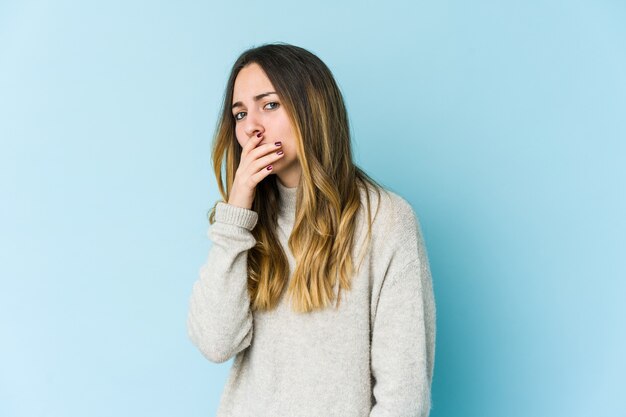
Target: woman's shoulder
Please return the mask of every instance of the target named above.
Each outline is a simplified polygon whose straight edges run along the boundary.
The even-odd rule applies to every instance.
[[[387,187],[380,185],[367,183],[367,191],[361,187],[361,202],[363,213],[367,216],[367,198],[369,195],[371,206],[371,212],[370,219],[372,223],[372,232],[380,236],[384,236],[384,240],[390,245],[398,250],[408,249],[413,255],[421,238],[421,229],[418,215],[409,201],[397,192]]]
[[[417,220],[417,214],[408,200],[388,187],[376,184],[371,184],[367,183],[367,190],[361,188],[361,204],[367,211],[367,197],[369,197],[372,209],[372,218],[380,224],[387,226],[405,226],[412,223]],[[378,210],[378,214],[374,217],[376,210]]]

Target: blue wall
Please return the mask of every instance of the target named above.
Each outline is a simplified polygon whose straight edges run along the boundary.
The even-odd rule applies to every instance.
[[[189,293],[208,250],[206,210],[219,198],[210,165],[210,142],[230,64],[243,49],[270,41],[284,41],[310,49],[329,65],[342,89],[349,110],[358,165],[411,202],[420,217],[430,257],[438,309],[438,327],[432,417],[547,417],[626,416],[623,394],[626,384],[625,267],[626,4],[618,1],[580,1],[314,2],[304,5],[288,1],[262,2],[50,2],[21,0],[0,3],[0,280],[0,416],[213,416],[232,361],[218,365],[207,362],[186,338],[185,323]]]

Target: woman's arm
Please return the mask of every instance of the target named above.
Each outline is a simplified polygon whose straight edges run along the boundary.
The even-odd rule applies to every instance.
[[[206,358],[215,363],[223,363],[251,344],[253,332],[253,317],[249,307],[250,303],[247,287],[247,251],[257,243],[251,232],[258,220],[258,214],[254,211],[219,201],[216,206],[215,221],[209,229],[208,234],[213,243],[206,262],[200,269],[199,276],[193,287],[189,305],[187,324],[188,336]]]
[[[424,417],[429,416],[431,405],[431,388],[434,366],[435,338],[435,303],[431,275],[427,258],[422,243],[419,257],[404,266],[386,278],[381,290],[373,326],[371,353],[371,370],[375,380],[373,388],[375,403],[370,413],[370,417],[415,416]]]

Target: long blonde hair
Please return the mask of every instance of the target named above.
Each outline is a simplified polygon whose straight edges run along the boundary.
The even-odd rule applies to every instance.
[[[230,109],[232,102],[235,79],[242,68],[254,62],[261,66],[277,92],[296,132],[297,154],[302,171],[296,198],[296,214],[294,227],[287,243],[297,263],[289,283],[289,264],[276,233],[279,193],[275,175],[268,176],[257,185],[252,209],[258,213],[258,222],[252,232],[258,243],[247,253],[248,289],[252,309],[269,311],[276,307],[286,287],[292,298],[292,309],[298,312],[309,312],[327,307],[334,299],[334,287],[338,279],[337,309],[341,300],[341,290],[350,290],[352,278],[355,270],[351,252],[354,242],[357,214],[361,206],[360,190],[364,190],[367,198],[368,244],[371,239],[371,207],[368,184],[380,195],[379,184],[352,162],[349,123],[342,95],[329,69],[317,56],[303,48],[283,43],[271,43],[248,49],[241,54],[233,65],[226,88],[220,118],[217,123],[212,150],[212,162],[222,201],[227,202],[241,156],[241,148],[235,137],[235,122]],[[210,225],[214,223],[217,201],[208,213]],[[225,167],[225,187],[222,171]]]

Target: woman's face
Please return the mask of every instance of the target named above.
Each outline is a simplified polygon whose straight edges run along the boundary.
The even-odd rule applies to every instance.
[[[235,123],[235,130],[238,143],[243,147],[248,141],[260,132],[263,136],[259,144],[272,143],[281,140],[284,156],[273,163],[272,173],[278,175],[284,185],[291,187],[297,186],[300,173],[300,167],[296,153],[296,135],[286,110],[270,81],[261,67],[255,63],[251,63],[240,70],[234,84],[232,113]]]

